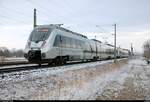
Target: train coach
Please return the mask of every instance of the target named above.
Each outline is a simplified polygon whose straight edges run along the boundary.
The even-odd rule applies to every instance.
[[[59,64],[63,64],[67,62],[68,61],[79,61],[96,60],[109,59],[114,57],[114,49],[113,45],[107,44],[105,44],[100,41],[93,39],[91,40],[89,39],[85,36],[81,34],[76,33],[64,28],[57,25],[50,24],[52,25],[40,25],[34,28],[30,35],[25,48],[24,51],[24,56],[29,62],[33,63],[37,63],[40,65],[41,63],[45,63],[54,64],[52,63]],[[125,50],[120,50],[120,52],[119,56],[122,57],[121,54],[127,53],[123,51]]]

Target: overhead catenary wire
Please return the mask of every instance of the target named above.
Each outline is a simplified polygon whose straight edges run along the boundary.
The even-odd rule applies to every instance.
[[[5,13],[7,13],[9,12],[9,14],[11,13],[12,14],[16,14],[20,16],[22,16],[22,18],[26,18],[31,16],[27,15],[29,16],[25,15],[26,14],[18,10],[13,8],[9,8],[6,6],[1,5],[1,6],[0,10],[1,9],[5,10]],[[11,11],[11,12],[10,13],[10,11]],[[8,12],[7,12],[7,11],[8,11]]]
[[[32,0],[25,0],[29,2],[27,3],[30,3],[30,5],[32,5],[33,7],[33,5],[37,7],[37,10],[39,8],[38,12],[39,10],[39,14],[40,12],[44,15],[46,16],[46,20],[45,18],[41,20],[45,22],[49,22],[51,21],[47,18],[49,18],[53,16],[54,17],[53,15],[55,15],[56,18],[54,19],[60,20],[57,22],[62,23],[64,23],[69,20],[70,21],[74,20],[67,17],[60,15],[61,14],[58,15],[56,11],[53,11],[53,9],[50,9],[46,7],[41,4],[38,3],[40,2],[36,2]],[[60,7],[60,3],[58,3],[55,1],[56,4],[53,5],[58,5],[59,8],[63,7],[62,8],[68,7],[69,6],[65,6],[65,7],[61,5]],[[71,9],[68,9],[64,12],[66,12]],[[50,12],[48,15],[47,12]],[[52,15],[49,15],[50,14]]]
[[[45,9],[44,12],[41,8],[36,11],[38,14],[41,13],[45,16],[48,17],[50,16],[45,12]],[[29,5],[33,7],[32,8],[37,8],[36,4],[35,6],[34,3],[33,4],[31,0],[25,0],[29,3],[27,4],[31,4]],[[35,7],[32,6],[34,5]],[[38,8],[40,7],[39,5]],[[45,19],[47,19],[46,17]]]
[[[106,35],[105,36],[105,37],[110,38],[111,37],[112,38],[113,37],[111,32],[113,32],[108,30],[107,30],[102,27],[103,26],[97,25],[95,26],[99,29],[101,29],[101,33]],[[109,26],[110,26],[110,25],[109,24]],[[111,30],[112,30],[112,29],[111,28]]]
[[[0,13],[0,26],[3,27],[14,26],[18,27],[16,26],[21,24],[22,25],[28,25],[32,22],[29,21],[28,23],[27,19],[23,18],[25,19],[22,18],[20,20],[20,18],[17,14],[16,16],[17,13],[13,11],[14,9],[11,10],[10,8],[10,13],[12,13],[13,14],[14,12],[14,16],[8,15],[6,11],[8,11],[8,9],[6,9],[8,7],[5,7],[5,9],[2,9],[0,7],[0,10],[6,10],[4,12],[6,13]],[[26,30],[26,29],[27,28],[23,29]],[[28,15],[27,17],[29,17]]]
[[[6,5],[2,5],[2,3],[0,7],[2,7],[0,9],[1,11],[0,18],[7,20],[10,22],[14,22],[15,21],[17,23],[23,23],[24,24],[25,23],[26,25],[27,21],[31,22],[30,19],[30,16],[28,15],[26,15],[22,12],[17,9],[12,8],[14,7],[11,8]],[[5,26],[7,24],[5,20]],[[29,19],[27,19],[28,17]]]
[[[11,17],[3,15],[0,15],[1,21],[4,22],[5,25],[9,22],[9,23],[14,22],[16,23],[14,24],[22,23],[23,24],[27,24],[27,22],[19,19],[17,20]],[[6,21],[4,21],[4,20],[5,20]]]
[[[59,23],[60,21],[64,21],[64,17],[61,16],[56,14],[56,12],[54,12],[51,10],[47,8],[42,6],[36,2],[34,2],[31,0],[25,0],[28,1],[32,6],[34,3],[35,7],[37,5],[39,9],[40,6],[40,10],[39,11],[43,13],[43,14],[49,18],[51,16],[55,15],[57,19],[59,19]],[[47,11],[48,11],[52,12],[50,14],[52,15],[47,14],[46,10]],[[58,17],[59,17],[60,18],[58,18]],[[65,17],[65,19],[66,19],[66,18]]]
[[[72,11],[70,11],[71,10],[71,7],[69,7],[69,5],[67,4],[67,2],[65,2],[65,0],[63,0],[63,2],[61,2],[61,3],[57,2],[57,0],[52,0],[51,2],[54,1],[53,3],[56,3],[52,5],[58,6],[59,8],[63,8],[65,12],[63,12],[63,14],[65,13],[66,14],[72,15],[73,14]],[[61,14],[60,17],[64,18],[66,20],[66,19],[72,21],[72,19],[69,18],[61,15]],[[55,12],[52,11],[51,9],[52,12],[55,14]],[[49,8],[45,8],[49,10]],[[63,4],[65,4],[63,5]],[[65,6],[66,5],[66,6]],[[67,8],[66,7],[67,7]],[[68,7],[69,7],[69,8]]]
[[[56,5],[61,8],[65,8],[65,12],[70,15],[74,14],[72,13],[74,12],[70,10],[72,10],[72,7],[70,7],[68,2],[65,0],[62,1],[64,2],[60,3],[56,1],[58,0],[51,0],[55,2],[52,3],[56,3],[53,5]],[[62,6],[62,4],[63,4],[63,5]]]
[[[3,14],[3,15],[0,15],[0,18],[2,18],[1,21],[4,22],[5,25],[9,23],[16,22],[12,24],[17,24],[18,23],[26,24],[27,23],[27,20],[28,20],[30,23],[31,21],[29,21],[29,19],[26,19],[26,18],[31,18],[29,15],[26,16],[26,15],[23,14],[24,14],[18,11],[19,10],[11,9],[6,7],[6,6],[5,7],[3,6],[2,10],[4,11],[5,10],[5,14],[7,14],[7,16]],[[18,18],[17,19],[13,17],[16,17],[16,16],[12,16],[11,14],[17,15]],[[9,11],[9,13],[7,11]],[[31,16],[33,15],[31,14]],[[25,22],[24,20],[26,20]],[[20,16],[22,16],[20,17]],[[25,17],[23,18],[23,17]],[[4,19],[6,19],[4,20]],[[33,20],[31,19],[31,20]],[[2,6],[1,6],[2,7]],[[1,9],[1,8],[0,8]],[[10,12],[11,11],[11,12]],[[19,16],[19,17],[18,16]],[[21,17],[22,17],[22,18]]]
[[[95,36],[97,36],[97,40],[104,41],[104,42],[107,42],[106,40],[108,40],[111,41],[112,39],[110,39],[110,34],[112,34],[110,33],[112,31],[106,30],[102,26],[100,26],[96,28],[96,25],[90,25],[91,27],[96,28],[95,30],[96,30],[95,32],[88,33],[88,36],[89,38],[95,39]],[[111,26],[109,25],[106,27]],[[99,29],[98,32],[97,29]],[[100,28],[100,29],[99,28]]]
[[[3,24],[7,24],[8,22],[11,23],[13,22],[13,24],[21,23],[25,24],[23,23],[28,23],[25,21],[21,19],[25,19],[26,15],[23,15],[25,14],[21,12],[21,11],[9,8],[6,6],[1,6],[4,8],[1,8],[7,12],[4,13],[10,16],[1,15],[0,17],[4,20],[0,20],[3,22],[6,22]],[[42,6],[39,6],[39,3],[38,6],[39,7],[41,8],[37,11],[40,11],[37,13],[41,13],[41,11],[43,15],[44,13],[44,17],[46,14],[46,18],[44,18],[44,20],[47,19],[48,22],[49,19],[48,18],[52,15],[47,14],[47,10],[50,10]],[[59,18],[59,21],[64,21],[64,18],[66,20],[67,19],[68,21],[68,18],[63,17],[54,13],[49,13],[56,16],[58,20]],[[17,15],[18,19],[17,17],[17,19],[10,15],[12,14]],[[12,11],[10,12],[8,13],[10,14],[7,14],[10,9]],[[22,18],[18,17],[19,16],[23,17]],[[32,2],[31,0],[29,1]],[[36,3],[37,5],[37,2]]]

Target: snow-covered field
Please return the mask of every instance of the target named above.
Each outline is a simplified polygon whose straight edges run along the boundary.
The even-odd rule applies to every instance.
[[[67,99],[71,100],[78,99],[78,100],[105,99],[150,99],[150,65],[147,65],[145,61],[144,61],[142,57],[139,58],[131,59],[130,60],[126,59],[121,60],[116,64],[115,65],[111,59],[110,61],[94,62],[81,64],[71,65],[41,69],[33,70],[29,71],[15,72],[0,75],[0,99],[10,99],[8,100],[17,99],[22,100],[26,99],[29,100],[33,99],[38,100],[38,99],[42,100],[53,99],[53,100],[58,99]],[[126,94],[129,93],[131,94]]]
[[[17,62],[28,61],[23,57],[7,57],[9,58],[4,58],[4,62]]]

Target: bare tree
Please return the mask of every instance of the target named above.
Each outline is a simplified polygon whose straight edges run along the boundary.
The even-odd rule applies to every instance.
[[[9,56],[9,52],[7,48],[5,47],[0,47],[0,64],[4,62],[6,56]]]
[[[23,57],[23,50],[21,49],[16,50],[18,49],[12,49],[14,50],[10,50],[10,57]]]
[[[143,44],[144,52],[144,56],[147,60],[148,65],[150,62],[150,40],[148,40]]]
[[[4,51],[0,50],[0,56],[3,56],[3,52]]]

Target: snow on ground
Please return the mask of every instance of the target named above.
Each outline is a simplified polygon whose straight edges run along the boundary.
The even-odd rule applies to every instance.
[[[126,97],[130,98],[125,92],[124,90],[126,90],[130,88],[132,88],[128,86],[133,86],[132,90],[138,91],[142,89],[143,91],[142,95],[140,95],[141,91],[139,92],[140,98],[137,96],[133,97],[133,99],[146,99],[150,99],[150,86],[149,88],[150,82],[149,80],[150,76],[150,66],[146,64],[146,62],[141,58],[135,58],[137,59],[132,59],[128,61],[127,59],[120,60],[117,64],[114,64],[112,59],[111,61],[94,62],[81,64],[71,65],[41,69],[34,70],[28,71],[14,72],[1,75],[0,76],[0,99],[37,99],[35,100],[40,99],[41,100],[46,99],[68,99],[72,100],[77,99],[83,100],[100,99],[125,99]]]
[[[9,57],[5,59],[9,60],[25,60],[25,58],[23,57]]]
[[[148,65],[145,63],[147,62],[142,59],[144,58],[137,58],[139,59],[134,59],[130,61],[129,61],[128,65],[127,65],[120,69],[123,69],[124,67],[124,71],[121,75],[126,73],[127,75],[127,76],[124,80],[124,81],[123,85],[119,85],[120,88],[120,86],[124,89],[116,91],[117,88],[113,88],[118,85],[112,86],[107,86],[105,87],[103,92],[98,95],[97,98],[99,100],[113,99],[116,100],[120,99],[131,100],[150,100],[150,65]],[[115,94],[118,94],[116,97]],[[116,84],[119,82],[115,82]]]
[[[112,63],[113,61],[114,60],[110,60],[106,61],[92,62],[80,64],[70,65],[68,65],[56,67],[50,67],[49,69],[49,67],[42,69],[38,68],[38,67],[37,65],[37,69],[36,69],[29,71],[14,72],[10,73],[2,74],[0,76],[0,80],[5,80],[9,81],[13,79],[14,80],[18,80],[18,78],[15,78],[17,74],[18,75],[23,78],[20,79],[22,80],[27,79],[29,78],[25,76],[28,74],[29,76],[36,77],[34,78],[41,76],[39,77],[43,77],[47,75],[47,76],[51,74],[51,75],[64,72],[65,71],[71,70],[75,70],[85,68],[92,68],[92,66],[94,66],[108,63]],[[12,67],[10,68],[25,66],[23,65],[18,65],[20,66],[16,65],[18,66],[14,65],[10,65],[12,66],[8,66],[0,67],[1,68],[7,68]],[[32,64],[33,66],[37,64]],[[30,64],[29,66],[31,66]]]
[[[26,65],[22,64],[23,65],[14,65],[4,66],[0,67],[0,69],[13,68],[19,67],[32,66],[37,66],[37,64],[30,64]]]
[[[23,57],[7,57],[9,58],[5,58],[4,61],[5,62],[19,62],[22,61],[20,62],[24,61],[28,61]]]

